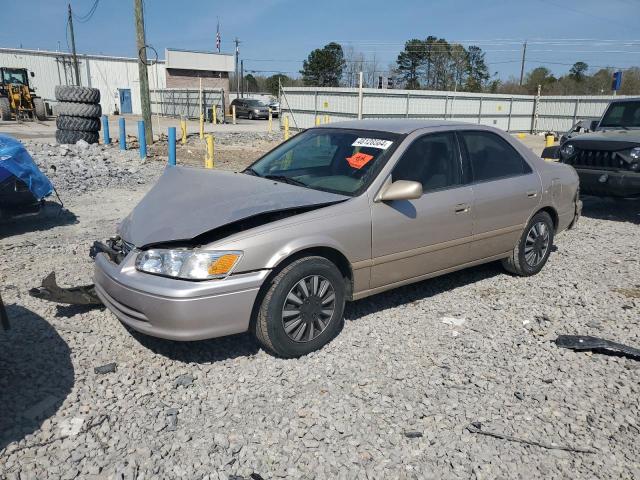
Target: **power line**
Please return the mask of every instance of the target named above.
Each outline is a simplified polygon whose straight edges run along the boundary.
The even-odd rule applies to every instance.
[[[99,2],[99,0],[94,0],[94,2],[87,14],[79,16],[74,14],[75,15],[73,15],[77,22],[81,23],[85,23],[89,21],[92,17],[97,9]]]

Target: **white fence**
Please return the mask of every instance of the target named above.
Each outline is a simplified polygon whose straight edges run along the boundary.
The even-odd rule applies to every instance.
[[[362,118],[414,118],[454,120],[493,126],[512,132],[566,131],[577,121],[588,118],[600,117],[613,96],[540,96],[431,91],[363,89]],[[290,118],[290,128],[301,129],[313,127],[318,117],[323,123],[327,115],[331,122],[358,118],[359,89],[353,88],[284,87],[280,98],[282,118],[287,114]]]

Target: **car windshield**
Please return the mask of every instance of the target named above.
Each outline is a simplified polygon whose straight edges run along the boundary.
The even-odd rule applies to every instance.
[[[375,131],[320,128],[307,130],[297,135],[265,155],[245,171],[246,173],[324,191],[352,196],[360,194],[369,184],[399,142],[400,135]]]
[[[4,70],[2,79],[3,83],[12,84],[19,84],[28,85],[26,72],[19,70]]]
[[[248,106],[257,107],[261,107],[265,106],[261,101],[257,100],[247,100],[245,101]]]
[[[599,127],[605,127],[640,128],[640,101],[634,101],[632,102],[624,102],[614,103],[610,105],[602,119]]]

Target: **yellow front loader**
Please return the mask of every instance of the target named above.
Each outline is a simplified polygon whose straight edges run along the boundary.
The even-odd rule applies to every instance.
[[[46,119],[46,111],[44,102],[42,98],[35,95],[35,90],[30,87],[28,71],[25,69],[0,67],[0,119],[4,121],[9,121],[15,118],[17,120],[23,119],[42,120]],[[32,71],[30,76],[34,76]]]

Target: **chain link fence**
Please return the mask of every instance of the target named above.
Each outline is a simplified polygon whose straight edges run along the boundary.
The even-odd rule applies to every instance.
[[[224,118],[225,104],[224,89],[203,89],[202,92],[198,89],[155,89],[150,91],[151,107],[152,114],[156,114],[164,116],[182,117],[192,119],[198,119],[200,114],[200,101],[206,118],[210,120],[212,108],[216,107],[218,118]]]

